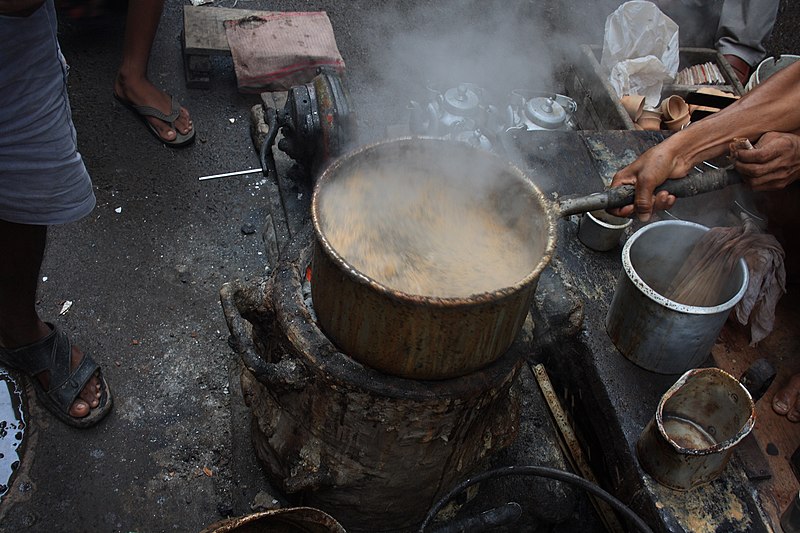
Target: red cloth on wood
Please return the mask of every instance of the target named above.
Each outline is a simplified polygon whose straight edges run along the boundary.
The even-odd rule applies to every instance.
[[[226,20],[224,24],[235,67],[239,91],[256,93],[270,91],[288,90],[292,86],[309,82],[316,74],[318,67],[328,66],[342,72],[344,68],[344,62],[338,50],[330,20],[325,12],[274,12],[264,16],[251,16],[236,20]]]

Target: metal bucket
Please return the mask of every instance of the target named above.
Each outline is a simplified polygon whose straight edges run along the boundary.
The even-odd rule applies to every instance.
[[[610,214],[603,210],[585,213],[580,220],[578,230],[578,238],[584,245],[593,250],[598,251],[608,251],[616,248],[619,244],[620,239],[626,228],[632,224],[632,219],[619,217]]]
[[[317,509],[308,507],[294,507],[260,512],[245,516],[225,519],[209,526],[200,533],[346,533],[344,529],[337,521],[327,514]]]
[[[677,220],[666,220],[645,226],[628,239],[622,251],[623,270],[620,274],[612,301],[606,319],[607,332],[617,348],[624,356],[642,368],[661,374],[679,374],[698,366],[706,359],[730,311],[743,296],[748,284],[748,268],[742,258],[733,275],[727,280],[716,305],[708,307],[686,305],[669,299],[662,294],[681,267],[695,244],[709,228],[695,223]]]
[[[745,92],[749,92],[757,86],[761,84],[775,73],[800,60],[800,56],[791,54],[782,54],[776,57],[769,57],[764,59],[756,68],[745,87]]]
[[[642,468],[662,485],[679,490],[688,490],[696,486],[712,481],[722,473],[735,446],[750,433],[755,423],[755,405],[747,389],[732,376],[717,368],[703,368],[688,371],[662,396],[654,416],[644,430],[637,443],[637,454]]]

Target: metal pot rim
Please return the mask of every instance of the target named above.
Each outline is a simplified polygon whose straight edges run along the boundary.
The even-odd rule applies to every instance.
[[[425,136],[412,136],[383,140],[356,148],[334,160],[323,172],[315,185],[312,197],[311,215],[314,232],[318,243],[326,254],[355,282],[367,285],[390,298],[418,305],[448,307],[471,306],[481,302],[496,302],[499,298],[517,293],[538,278],[553,256],[556,244],[556,228],[555,217],[551,204],[542,192],[528,176],[514,164],[501,158],[496,153],[473,147],[465,143],[441,138]],[[530,273],[513,285],[488,292],[476,293],[466,297],[438,297],[410,294],[391,288],[368,276],[358,270],[337,253],[321,230],[318,199],[321,189],[339,167],[352,158],[362,153],[378,149],[382,146],[403,143],[440,143],[444,145],[464,147],[491,158],[495,158],[498,163],[505,166],[528,186],[542,208],[544,222],[547,224],[547,241],[541,258]]]
[[[730,450],[751,432],[755,423],[755,406],[749,391],[737,379],[727,372],[717,367],[689,369],[663,394],[658,404],[655,416],[657,428],[662,437],[678,452],[684,455],[701,456],[714,454],[724,450]],[[703,449],[695,449],[682,447],[669,437],[664,428],[663,417],[664,406],[674,393],[684,385],[689,378],[697,374],[709,372],[716,373],[740,385],[742,394],[746,397],[749,403],[750,415],[736,434],[730,438]]]
[[[646,283],[638,274],[632,264],[630,257],[630,249],[640,237],[653,228],[666,225],[695,227],[709,231],[708,227],[697,223],[681,220],[662,220],[642,227],[631,236],[624,245],[622,252],[622,259],[623,267],[628,277],[638,290],[653,301],[669,309],[682,313],[698,315],[710,315],[720,313],[731,309],[741,300],[749,284],[749,273],[746,263],[742,257],[738,263],[743,275],[741,287],[728,301],[715,306],[708,307],[687,305],[672,300],[660,294]]]

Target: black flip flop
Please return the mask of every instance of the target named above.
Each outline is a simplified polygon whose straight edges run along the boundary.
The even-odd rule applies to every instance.
[[[47,323],[53,329],[47,336],[29,345],[13,349],[0,348],[0,364],[22,372],[29,378],[36,392],[38,400],[58,419],[71,426],[79,428],[86,428],[97,424],[111,409],[113,401],[110,389],[98,366],[91,357],[85,354],[77,368],[71,370],[72,345],[67,335],[53,324]],[[96,372],[101,382],[101,396],[99,405],[91,410],[87,416],[80,418],[71,416],[68,411],[88,381]],[[46,392],[35,375],[46,370],[50,373],[50,387]]]
[[[195,140],[195,130],[193,127],[190,132],[186,134],[181,134],[176,128],[174,123],[180,115],[181,104],[174,96],[170,95],[171,101],[171,113],[167,115],[155,108],[148,106],[141,106],[135,105],[123,99],[115,93],[113,95],[116,100],[125,107],[132,111],[148,128],[151,133],[161,142],[167,146],[174,148],[181,148],[189,145]],[[172,129],[176,132],[176,138],[171,141],[166,140],[160,135],[158,131],[147,119],[147,117],[153,117],[168,123]]]

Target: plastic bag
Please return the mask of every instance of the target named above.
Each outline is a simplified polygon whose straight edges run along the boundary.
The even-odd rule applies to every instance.
[[[663,13],[656,5],[647,1],[633,0],[623,4],[606,19],[603,49],[601,63],[611,74],[609,81],[619,97],[628,94],[637,94],[645,96],[647,106],[656,107],[660,101],[663,83],[674,79],[679,67],[679,34],[677,24]]]

